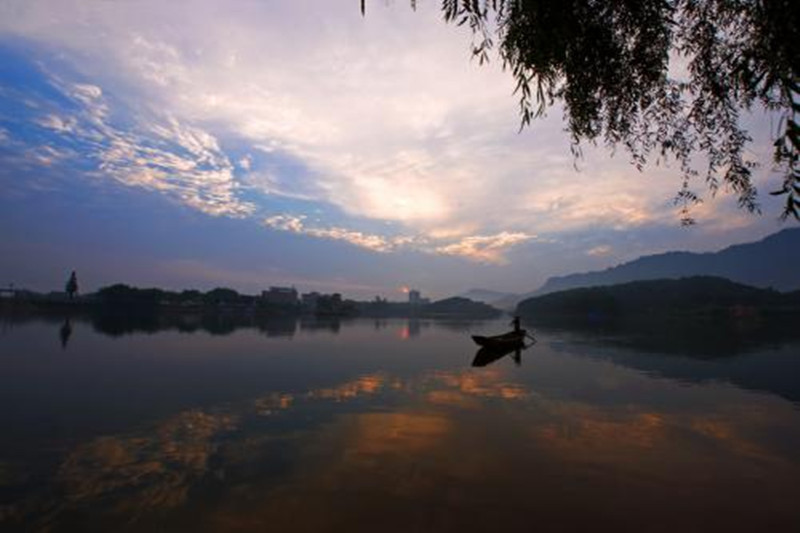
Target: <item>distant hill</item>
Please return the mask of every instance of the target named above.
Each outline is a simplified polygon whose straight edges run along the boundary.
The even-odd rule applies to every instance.
[[[490,290],[477,288],[478,289],[472,289],[458,296],[474,301],[492,305],[496,302],[512,297],[518,296],[517,295],[510,293]]]
[[[507,311],[513,311],[516,307],[518,303],[527,298],[531,297],[537,293],[537,291],[527,293],[523,294],[512,294],[510,295],[495,301],[490,304],[499,309]]]
[[[517,307],[517,313],[525,317],[539,319],[612,320],[619,318],[642,320],[650,318],[681,317],[702,315],[726,317],[764,311],[772,313],[798,311],[800,306],[796,293],[783,294],[773,290],[752,287],[721,278],[700,276],[687,278],[638,281],[616,285],[571,289],[547,294],[523,300]]]
[[[647,256],[604,270],[549,278],[541,288],[524,296],[532,296],[581,287],[610,285],[634,281],[695,276],[716,276],[760,288],[773,288],[780,291],[800,290],[800,227],[783,230],[757,242],[735,245],[717,252],[707,253],[673,252]]]
[[[459,316],[477,318],[489,318],[494,317],[500,314],[498,310],[491,306],[485,303],[473,301],[469,299],[461,297],[453,297],[434,302],[421,307],[421,311],[424,316]]]
[[[452,297],[421,305],[411,304],[407,302],[389,302],[385,301],[357,302],[357,308],[362,316],[383,317],[439,317],[472,318],[478,319],[491,318],[500,315],[501,311],[483,302],[478,302],[462,297]]]

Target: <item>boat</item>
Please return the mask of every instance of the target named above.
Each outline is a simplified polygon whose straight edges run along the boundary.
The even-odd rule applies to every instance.
[[[508,332],[500,335],[492,336],[483,336],[473,335],[472,338],[474,342],[480,346],[492,349],[503,349],[512,348],[524,344],[524,340],[527,334],[527,330],[521,329]]]

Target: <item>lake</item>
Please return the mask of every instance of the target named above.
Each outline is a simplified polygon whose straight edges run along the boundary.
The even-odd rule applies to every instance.
[[[507,320],[476,322],[398,319],[318,320],[311,318],[245,322],[190,319],[174,324],[155,321],[103,321],[52,316],[0,319],[0,528],[4,531],[565,531],[596,529],[627,531],[800,531],[800,343],[782,338],[757,342],[711,342],[703,335],[676,343],[649,342],[614,332],[535,329],[538,342],[514,357],[510,354],[480,367],[472,366],[477,350],[469,336],[507,330]]]

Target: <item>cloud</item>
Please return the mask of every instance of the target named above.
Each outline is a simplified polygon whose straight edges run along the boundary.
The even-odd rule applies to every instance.
[[[401,243],[405,243],[406,239],[395,240],[375,234],[369,234],[334,226],[326,228],[316,227],[307,227],[304,222],[305,216],[281,215],[276,215],[263,220],[264,225],[271,228],[310,236],[318,238],[344,241],[356,246],[383,253],[391,251]]]
[[[346,241],[352,244],[378,252],[387,252],[394,249],[394,243],[379,235],[371,234],[367,234],[357,231],[348,230],[344,228],[335,227],[329,228],[310,228],[306,230],[307,234],[315,237]]]
[[[49,167],[61,161],[71,157],[72,153],[68,150],[58,149],[48,145],[38,146],[27,151],[27,156],[29,160],[39,165]]]
[[[286,175],[285,169],[266,169],[262,167],[257,171],[250,171],[242,177],[242,183],[249,188],[274,197],[306,201],[307,202],[317,202],[319,197],[313,186],[310,187],[298,179],[292,179],[291,175]]]
[[[485,67],[469,61],[469,30],[443,24],[436,2],[420,4],[416,13],[402,3],[375,6],[365,20],[353,6],[331,2],[246,3],[221,9],[216,2],[166,3],[156,1],[99,3],[66,0],[56,3],[8,2],[0,6],[0,36],[19,37],[58,52],[62,64],[71,64],[77,74],[53,80],[78,110],[42,108],[36,111],[39,126],[84,143],[101,172],[122,184],[153,191],[212,216],[273,218],[271,228],[346,243],[383,253],[408,249],[492,264],[505,264],[509,249],[537,235],[547,237],[603,230],[633,231],[679,224],[670,201],[680,185],[678,170],[665,165],[637,173],[625,156],[610,158],[605,148],[586,147],[576,170],[559,108],[520,134],[513,80],[497,61]],[[751,223],[727,209],[711,209],[709,201],[701,206],[715,217],[709,233],[725,231],[727,221],[744,228]],[[583,249],[599,255],[601,243],[585,242]],[[264,214],[294,212],[295,222]],[[391,222],[391,232],[376,231],[379,222]],[[103,35],[103,47],[97,47],[97,35]]]
[[[600,257],[609,255],[613,250],[612,246],[606,245],[600,245],[593,247],[586,251],[586,254],[593,257]]]
[[[457,256],[470,260],[485,263],[504,264],[508,261],[504,253],[513,246],[536,237],[522,232],[502,232],[494,235],[480,236],[469,236],[442,244],[436,244],[437,241],[424,236],[399,235],[395,236],[384,236],[356,231],[340,227],[322,227],[306,226],[305,216],[282,214],[265,218],[262,224],[273,229],[306,235],[318,238],[344,241],[357,246],[377,252],[386,253],[403,248],[441,255]]]
[[[435,251],[440,254],[460,256],[486,263],[505,264],[507,260],[504,254],[508,249],[522,242],[535,238],[535,235],[531,235],[521,232],[504,232],[493,235],[466,237],[455,243],[437,247]]]
[[[255,208],[253,204],[240,199],[237,193],[239,186],[234,175],[234,166],[220,147],[216,138],[200,128],[183,123],[171,116],[134,116],[134,123],[123,128],[117,127],[111,119],[111,108],[99,86],[82,83],[68,83],[53,77],[53,85],[76,104],[78,110],[72,116],[46,115],[35,120],[38,125],[68,137],[73,142],[77,141],[95,162],[99,171],[124,185],[160,192],[183,204],[213,216],[243,217],[251,214]],[[39,156],[40,163],[51,165],[56,154],[51,150]]]
[[[284,231],[290,231],[296,233],[301,233],[305,230],[303,220],[307,217],[303,216],[281,215],[276,215],[267,218],[263,221],[265,225],[271,228]]]
[[[253,213],[255,206],[238,198],[236,191],[239,187],[234,177],[234,168],[230,161],[220,150],[214,137],[200,129],[180,123],[173,118],[165,124],[150,124],[151,137],[147,138],[123,134],[115,136],[109,148],[100,153],[101,168],[117,180],[125,184],[168,193],[179,201],[204,213],[217,216],[243,217]]]
[[[59,133],[72,133],[75,131],[76,121],[74,118],[63,118],[54,114],[49,114],[36,120],[37,124],[42,127],[47,128]]]
[[[437,10],[423,5],[417,13],[399,6],[374,11],[367,25],[358,13],[325,3],[314,5],[320,17],[305,17],[299,7],[250,7],[222,13],[200,2],[187,19],[185,11],[162,6],[152,12],[123,4],[96,10],[76,3],[60,9],[108,34],[104,49],[90,48],[80,27],[66,22],[42,26],[43,13],[34,6],[22,10],[14,30],[94,57],[93,72],[98,78],[126,86],[127,93],[168,111],[182,122],[212,124],[220,132],[234,132],[252,146],[301,162],[308,170],[301,176],[287,175],[286,169],[263,168],[245,163],[248,185],[272,195],[310,200],[330,205],[354,217],[398,222],[416,233],[475,220],[478,231],[497,224],[487,205],[518,206],[520,199],[513,185],[520,172],[529,173],[531,160],[506,142],[515,136],[517,121],[510,78],[496,65],[480,68],[468,61],[468,38],[453,36],[454,30],[442,24]],[[102,93],[83,87],[73,91],[84,103],[95,101]]]
[[[72,85],[71,95],[76,99],[87,105],[93,104],[103,96],[103,93],[101,88],[95,85],[82,83],[77,83]]]

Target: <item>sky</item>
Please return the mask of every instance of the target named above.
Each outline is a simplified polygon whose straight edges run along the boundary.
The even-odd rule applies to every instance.
[[[582,158],[574,160],[558,107],[520,133],[514,82],[496,57],[486,66],[470,59],[470,30],[443,22],[437,1],[420,1],[415,12],[405,0],[369,2],[363,18],[357,0],[239,1],[148,1],[4,0],[0,5],[0,285],[59,291],[75,269],[83,292],[116,282],[176,289],[225,286],[253,294],[274,285],[341,293],[354,298],[403,298],[399,287],[414,287],[435,298],[481,288],[520,293],[534,290],[550,276],[606,268],[642,255],[672,250],[710,251],[764,237],[781,229],[779,201],[766,194],[781,182],[770,166],[774,119],[754,111],[744,121],[754,139],[748,154],[761,164],[754,177],[762,207],[761,216],[742,212],[724,190],[694,210],[698,225],[683,229],[673,199],[682,181],[677,165],[661,164],[637,171],[623,151],[585,145]]]

